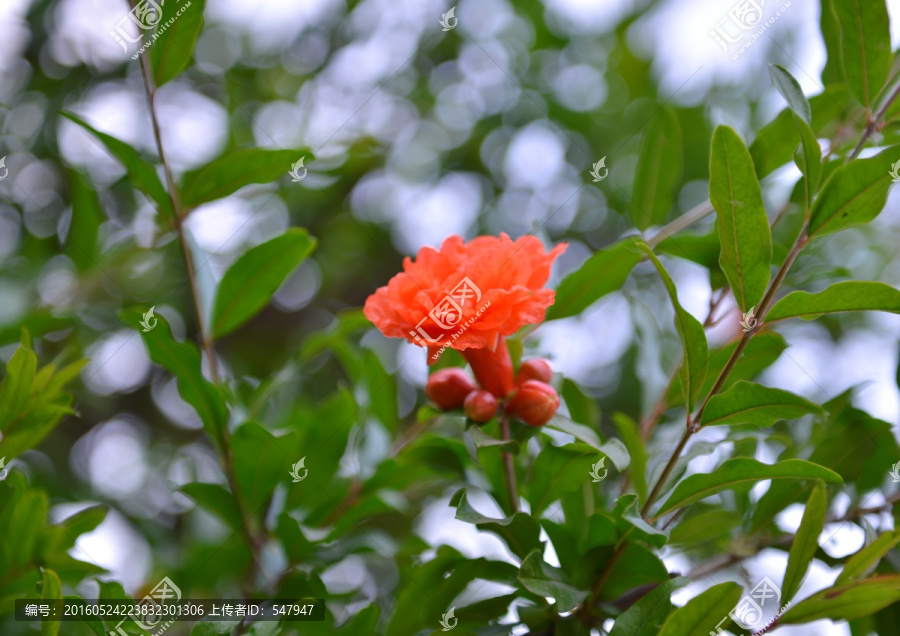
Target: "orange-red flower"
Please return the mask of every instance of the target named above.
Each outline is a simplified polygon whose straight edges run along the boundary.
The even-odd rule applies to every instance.
[[[525,325],[542,321],[549,306],[553,304],[555,291],[543,288],[549,277],[552,263],[567,247],[562,243],[547,252],[540,241],[532,236],[524,236],[514,241],[504,233],[498,237],[482,236],[467,242],[455,234],[444,241],[439,251],[426,247],[420,249],[415,261],[407,257],[402,265],[404,270],[368,298],[363,312],[386,336],[402,338],[430,349],[429,364],[436,351],[446,346],[461,350],[472,348],[496,349],[501,337],[513,334]]]

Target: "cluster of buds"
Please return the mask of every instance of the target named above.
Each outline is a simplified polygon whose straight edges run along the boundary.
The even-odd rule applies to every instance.
[[[462,369],[456,368],[441,369],[430,376],[425,388],[426,396],[443,411],[462,408],[469,419],[477,423],[485,423],[491,420],[502,406],[509,415],[523,421],[530,426],[539,427],[547,423],[557,411],[560,401],[558,394],[548,383],[552,376],[552,369],[545,359],[531,359],[522,364],[513,382],[492,382],[488,384],[493,390],[478,387]]]

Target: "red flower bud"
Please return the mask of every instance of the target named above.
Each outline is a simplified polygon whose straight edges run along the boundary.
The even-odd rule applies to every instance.
[[[466,416],[473,421],[479,423],[486,423],[495,415],[498,405],[497,399],[489,392],[484,390],[477,390],[472,392],[466,397],[463,405]]]
[[[444,368],[430,375],[425,387],[425,392],[428,398],[444,411],[461,407],[467,395],[476,389],[475,384],[461,368]]]
[[[547,383],[551,380],[553,373],[551,366],[547,360],[540,358],[533,358],[522,363],[516,378],[516,384],[520,385],[529,380],[536,380]]]
[[[510,402],[509,408],[510,412],[516,415],[528,425],[537,427],[542,426],[548,422],[556,412],[560,403],[560,398],[552,386],[537,380],[527,380],[521,386]]]

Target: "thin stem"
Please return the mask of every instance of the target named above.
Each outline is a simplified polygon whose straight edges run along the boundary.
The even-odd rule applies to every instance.
[[[645,242],[651,249],[667,238],[686,228],[714,212],[714,208],[709,200],[707,200],[674,220],[665,226],[657,233],[645,241]]]
[[[505,478],[512,514],[519,512],[519,499],[515,474],[512,454],[505,449],[502,454]],[[503,410],[498,417],[501,431],[501,439],[505,442],[511,440],[508,416]]]
[[[682,452],[693,433],[692,429],[686,427],[685,431],[669,459],[662,474],[661,474],[643,507],[641,511],[642,517],[646,518],[648,511],[659,495],[665,483],[672,472]]]
[[[875,115],[868,123],[859,141],[853,151],[847,159],[845,163],[857,157],[861,152],[869,138],[879,129],[886,114],[891,105],[900,95],[900,82],[898,84],[879,109]]]
[[[167,193],[174,212],[174,220],[190,283],[192,299],[197,318],[199,332],[207,357],[213,382],[218,383],[220,379],[214,349],[213,340],[204,327],[199,291],[197,287],[194,267],[190,251],[188,247],[183,226],[183,211],[180,204],[176,185],[163,148],[158,118],[156,114],[155,103],[156,90],[146,50],[140,55],[140,63],[154,136],[160,161],[163,167],[167,185]],[[222,466],[240,512],[242,533],[250,551],[255,565],[261,569],[260,551],[263,540],[254,533],[249,513],[241,496],[235,474],[229,442],[229,432],[226,425],[222,430],[221,448],[218,448]]]

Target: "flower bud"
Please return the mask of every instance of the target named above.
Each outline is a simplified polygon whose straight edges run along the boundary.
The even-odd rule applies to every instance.
[[[444,411],[461,407],[467,395],[476,389],[475,384],[461,368],[444,368],[430,375],[425,387],[425,392],[428,398]]]
[[[472,392],[465,398],[463,407],[465,413],[468,418],[477,423],[485,423],[491,420],[497,411],[498,404],[497,400],[490,392],[483,390],[477,390]]]
[[[516,384],[520,385],[529,380],[536,380],[547,383],[551,380],[553,373],[551,366],[547,360],[540,358],[533,358],[522,363],[516,378]]]
[[[560,403],[560,398],[552,386],[537,380],[526,380],[520,387],[510,402],[509,408],[510,412],[516,415],[528,425],[537,427],[542,426],[548,422],[556,412]]]

